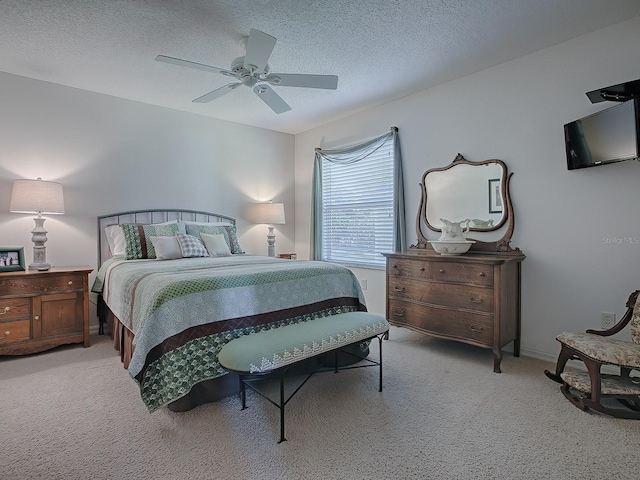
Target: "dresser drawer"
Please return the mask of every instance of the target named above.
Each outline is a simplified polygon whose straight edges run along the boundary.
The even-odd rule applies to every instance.
[[[422,278],[426,279],[430,278],[431,272],[431,263],[419,260],[397,259],[388,259],[387,270],[389,277],[405,277]]]
[[[30,338],[30,321],[28,320],[0,323],[0,345],[29,340]]]
[[[30,308],[29,299],[25,298],[5,298],[0,300],[0,322],[3,322],[16,319],[27,318],[30,316]]]
[[[388,312],[388,319],[391,324],[406,326],[420,331],[454,339],[460,339],[483,345],[493,345],[493,315],[489,315],[459,310],[422,305],[395,299],[389,299]]]
[[[493,312],[494,301],[492,288],[470,286],[430,281],[424,281],[399,277],[388,277],[388,296],[397,298],[413,300],[418,302],[466,309],[489,313]]]
[[[73,274],[57,275],[45,274],[36,276],[25,275],[20,277],[5,279],[2,283],[2,295],[19,295],[40,294],[54,292],[75,291],[83,289],[83,274]]]
[[[437,262],[432,265],[431,277],[433,280],[451,283],[462,283],[489,287],[493,286],[493,265],[444,262]]]

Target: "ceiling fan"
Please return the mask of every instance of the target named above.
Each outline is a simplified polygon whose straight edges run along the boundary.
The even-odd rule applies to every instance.
[[[270,85],[326,89],[337,89],[338,76],[331,75],[271,73],[267,62],[276,43],[276,38],[258,30],[251,28],[247,43],[245,56],[236,58],[232,63],[229,70],[163,55],[158,55],[155,60],[162,62],[217,73],[234,78],[238,81],[226,85],[203,95],[192,101],[196,103],[207,103],[228,93],[241,85],[249,86],[277,115],[292,109],[273,89]]]

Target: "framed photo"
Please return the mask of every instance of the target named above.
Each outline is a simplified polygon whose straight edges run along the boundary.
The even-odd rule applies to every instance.
[[[495,179],[488,179],[489,197],[489,213],[503,213],[502,197],[501,192],[500,179],[499,178]]]
[[[0,272],[25,270],[24,252],[23,247],[17,247],[0,247]]]

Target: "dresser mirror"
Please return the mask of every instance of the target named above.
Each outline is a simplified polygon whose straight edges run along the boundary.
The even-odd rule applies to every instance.
[[[468,225],[470,232],[466,238],[477,241],[470,249],[484,251],[511,251],[509,244],[513,231],[514,220],[509,189],[509,181],[512,173],[508,173],[506,165],[502,161],[494,159],[477,162],[468,161],[459,153],[449,166],[427,170],[424,174],[420,186],[422,195],[416,222],[418,242],[413,248],[431,249],[423,232],[423,225],[435,232],[440,232],[443,226],[442,219],[457,222],[469,220]],[[494,241],[483,241],[472,237],[474,232],[481,232],[484,239],[487,233],[506,227],[506,234]]]

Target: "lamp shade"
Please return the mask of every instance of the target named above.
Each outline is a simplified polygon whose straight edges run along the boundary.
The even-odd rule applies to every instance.
[[[62,184],[56,182],[44,181],[42,179],[32,180],[23,179],[13,181],[12,194],[10,204],[10,212],[19,213],[35,213],[58,214],[64,214],[64,201],[63,188]]]
[[[285,224],[285,220],[284,203],[264,203],[258,205],[258,213],[259,223],[272,225],[275,224]]]

